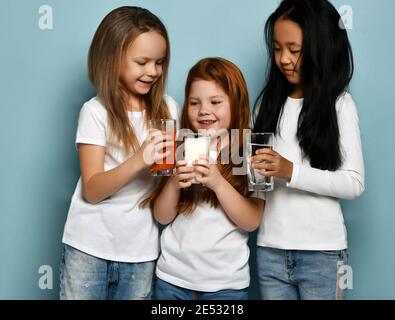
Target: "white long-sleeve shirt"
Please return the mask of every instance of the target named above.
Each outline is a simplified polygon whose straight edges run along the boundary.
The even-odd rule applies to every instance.
[[[338,100],[336,104],[340,137],[340,145],[343,162],[341,167],[335,171],[320,170],[311,167],[308,159],[304,158],[296,136],[298,119],[304,99],[287,98],[279,126],[279,132],[276,136],[274,144],[274,150],[293,163],[293,171],[291,180],[288,184],[285,180],[275,179],[274,191],[266,193],[266,206],[257,239],[257,245],[282,249],[311,250],[339,250],[347,248],[347,234],[339,199],[354,199],[361,195],[364,190],[364,166],[358,116],[355,104],[350,94],[344,93]]]

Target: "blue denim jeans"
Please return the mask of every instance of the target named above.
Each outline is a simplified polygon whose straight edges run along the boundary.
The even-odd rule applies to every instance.
[[[74,299],[81,300],[137,300],[150,299],[152,292],[153,274],[155,265],[154,261],[138,263],[129,263],[109,261],[98,258],[85,253],[65,244],[60,269],[60,300]]]
[[[248,294],[247,289],[235,290],[227,289],[229,290],[222,290],[214,292],[207,292],[195,291],[176,286],[169,283],[158,278],[156,278],[155,291],[155,299],[160,300],[248,300]]]
[[[258,246],[257,251],[257,263],[258,277],[262,300],[340,300],[345,299],[345,285],[340,285],[339,270],[340,266],[347,266],[348,260],[348,254],[346,250],[332,251],[283,250]]]

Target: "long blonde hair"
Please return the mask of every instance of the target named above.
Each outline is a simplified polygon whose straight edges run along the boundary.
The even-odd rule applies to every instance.
[[[96,88],[98,97],[107,110],[110,139],[124,146],[125,153],[131,150],[135,151],[139,146],[134,130],[130,122],[125,104],[125,98],[120,80],[121,63],[128,47],[140,34],[151,31],[155,31],[162,35],[166,42],[166,55],[163,64],[163,74],[152,87],[148,94],[142,97],[146,106],[145,121],[157,118],[169,118],[170,114],[164,98],[164,94],[170,57],[170,46],[166,29],[160,19],[146,9],[132,6],[124,6],[111,11],[103,20],[96,31],[89,50],[88,59],[88,71],[90,80]]]
[[[190,70],[187,79],[185,89],[185,97],[181,119],[180,128],[193,129],[188,118],[188,103],[191,86],[194,81],[200,80],[213,81],[222,88],[229,98],[231,114],[230,129],[238,129],[239,133],[237,145],[232,148],[237,152],[242,152],[243,148],[243,129],[249,129],[249,119],[250,115],[247,85],[241,72],[237,66],[228,60],[221,58],[206,58],[197,62]],[[207,188],[200,190],[190,189],[182,189],[178,206],[178,212],[188,214],[193,212],[197,204],[201,202],[206,202],[216,208],[219,204],[218,200],[214,192]],[[233,169],[237,166],[231,162],[228,164],[223,164],[217,161],[217,164],[222,175],[237,191],[244,195],[247,195],[247,180],[245,175],[233,175]],[[162,190],[167,179],[163,179],[154,192],[146,199],[142,202],[142,206],[153,203]],[[217,159],[221,159],[221,154],[219,154]]]

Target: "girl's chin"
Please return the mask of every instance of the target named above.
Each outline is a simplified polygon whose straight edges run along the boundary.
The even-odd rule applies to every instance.
[[[204,126],[205,127],[199,126],[196,131],[202,133],[208,134],[213,137],[216,136],[221,135],[221,133],[229,132],[226,129],[222,128],[218,128],[214,126],[208,128]]]
[[[142,87],[138,87],[133,91],[135,91],[137,95],[145,95],[149,93],[150,89],[151,88],[145,87],[146,88]]]
[[[197,128],[200,130],[217,130],[215,126],[213,125],[201,125]]]
[[[150,90],[150,89],[133,86],[125,88],[125,92],[129,95],[131,96],[138,97],[144,95],[146,95]]]

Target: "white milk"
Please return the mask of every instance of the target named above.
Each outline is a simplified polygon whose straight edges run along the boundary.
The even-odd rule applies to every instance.
[[[190,137],[186,137],[184,143],[185,155],[185,159],[187,162],[190,167],[194,161],[198,160],[201,155],[209,156],[210,140],[210,136],[199,136],[195,137],[194,136]],[[199,183],[198,181],[194,180],[191,182],[195,183]]]

